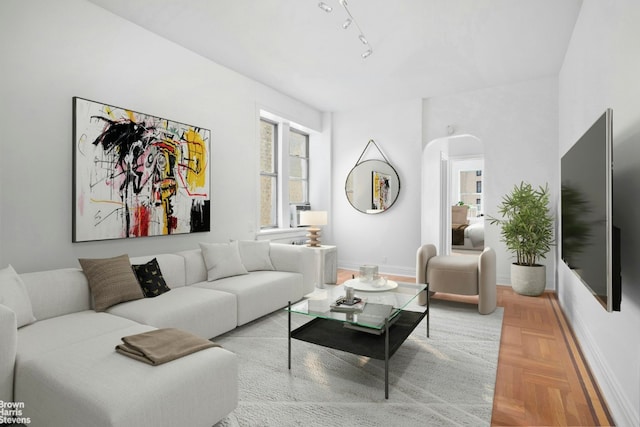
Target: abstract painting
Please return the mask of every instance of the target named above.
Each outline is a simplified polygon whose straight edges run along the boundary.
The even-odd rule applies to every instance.
[[[73,182],[73,242],[179,234],[210,231],[209,153],[210,130],[80,98],[73,97],[74,184]]]
[[[391,176],[377,171],[372,171],[372,209],[377,210],[386,210],[390,205],[390,182]]]

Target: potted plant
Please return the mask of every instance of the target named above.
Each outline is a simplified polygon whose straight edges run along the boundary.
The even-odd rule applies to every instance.
[[[502,219],[490,217],[490,224],[498,224],[501,228],[501,236],[508,249],[515,254],[516,260],[511,266],[511,280],[514,291],[523,295],[537,296],[543,293],[546,285],[546,269],[544,265],[539,264],[539,260],[545,258],[554,242],[553,233],[553,219],[549,210],[549,192],[547,184],[536,189],[530,183],[522,182],[516,185],[510,194],[504,196],[498,211]]]

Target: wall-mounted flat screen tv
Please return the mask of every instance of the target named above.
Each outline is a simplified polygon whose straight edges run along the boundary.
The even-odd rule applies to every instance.
[[[612,194],[613,190],[612,175],[613,147],[612,110],[607,109],[561,159],[561,236],[562,258],[601,304],[609,311],[619,311],[621,295],[620,254],[620,231],[612,224]]]

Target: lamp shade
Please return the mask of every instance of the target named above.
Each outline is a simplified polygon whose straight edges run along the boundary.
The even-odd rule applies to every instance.
[[[313,226],[326,225],[327,223],[327,211],[300,211],[300,225],[309,225]]]

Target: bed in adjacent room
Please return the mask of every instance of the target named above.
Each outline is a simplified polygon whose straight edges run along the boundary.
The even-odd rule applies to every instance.
[[[484,218],[478,218],[478,220],[464,226],[452,228],[452,249],[476,250],[480,251],[484,249]]]

